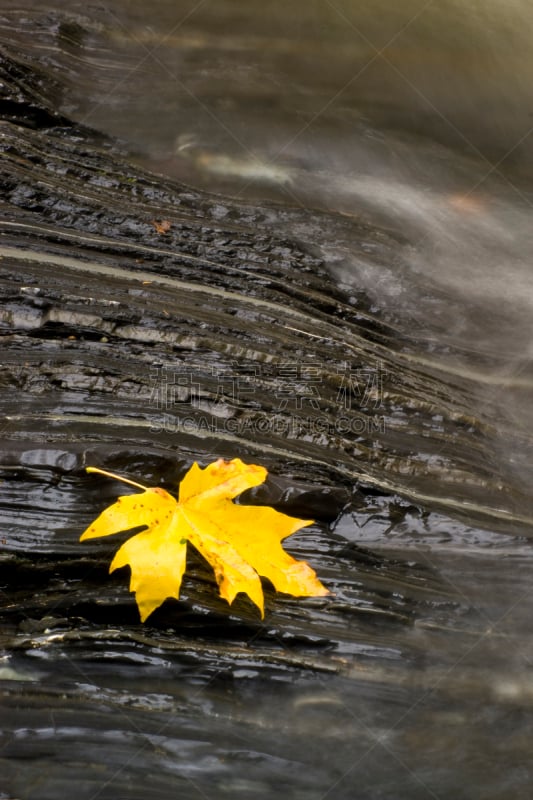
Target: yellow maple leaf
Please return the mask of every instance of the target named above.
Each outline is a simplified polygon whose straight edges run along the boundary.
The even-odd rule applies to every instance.
[[[80,540],[105,536],[141,526],[147,528],[132,537],[119,548],[110,566],[110,572],[128,564],[131,569],[130,591],[134,591],[142,622],[168,597],[178,598],[186,561],[186,546],[189,541],[213,567],[221,596],[231,604],[239,592],[246,593],[264,617],[264,601],[260,575],[269,579],[277,590],[297,596],[322,596],[329,593],[306,562],[294,560],[282,547],[280,542],[289,535],[313,522],[288,516],[269,507],[238,505],[231,501],[246,489],[262,484],[268,472],[263,466],[246,464],[237,458],[231,461],[219,460],[201,469],[195,462],[180,484],[178,501],[162,488],[148,488],[98,468],[87,467],[87,471],[95,472],[124,481],[142,490],[141,494],[123,496],[101,513],[82,535]]]

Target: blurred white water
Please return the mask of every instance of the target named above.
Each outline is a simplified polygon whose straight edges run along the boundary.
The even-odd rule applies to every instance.
[[[417,341],[420,369],[435,367],[454,381],[457,376],[471,378],[475,400],[472,414],[486,414],[501,430],[495,457],[525,485],[533,476],[529,457],[533,416],[529,399],[533,383],[533,286],[531,217],[533,204],[533,111],[531,97],[533,5],[526,1],[407,0],[399,4],[386,0],[329,0],[323,3],[248,3],[244,11],[239,3],[227,1],[197,9],[184,19],[187,4],[160,3],[154,25],[134,24],[119,2],[113,10],[123,23],[116,45],[142,54],[155,53],[135,75],[136,102],[124,116],[86,99],[81,111],[110,131],[128,136],[144,151],[153,167],[204,188],[243,199],[268,200],[304,209],[325,209],[342,223],[342,237],[334,227],[298,224],[294,231],[321,254],[345,292],[364,293],[377,313],[392,317],[398,330]],[[361,223],[390,232],[399,243],[389,257],[376,252],[375,243],[361,241]],[[139,103],[153,104],[156,97],[157,125]],[[132,82],[128,75],[119,92],[124,99]]]
[[[477,2],[410,0],[402,3],[337,0],[314,4],[248,3],[245,9],[228,0],[214,7],[196,9],[174,30],[187,5],[161,2],[153,26],[135,25],[118,2],[112,12],[124,22],[117,46],[154,54],[135,75],[137,102],[124,116],[86,98],[80,111],[109,131],[127,136],[148,153],[154,167],[208,189],[243,198],[266,199],[307,208],[322,208],[380,225],[401,235],[405,241],[392,264],[361,259],[360,252],[322,231],[312,236],[342,282],[364,288],[380,307],[387,305],[425,338],[487,356],[517,364],[520,373],[533,352],[529,319],[533,300],[531,211],[533,203],[533,114],[530,97],[533,52],[530,46],[533,8],[526,0]],[[139,86],[146,103],[157,104],[157,126],[148,113],[139,114]],[[120,92],[125,96],[131,83],[127,75]]]

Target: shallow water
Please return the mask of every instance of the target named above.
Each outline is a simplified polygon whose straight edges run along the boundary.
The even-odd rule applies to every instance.
[[[529,183],[527,6],[490,2],[475,14],[458,3],[389,6],[305,5],[176,4],[36,7],[18,2],[5,4],[1,43],[14,58],[45,70],[41,90],[61,114],[123,139],[119,148],[89,134],[50,134],[41,123],[2,126],[3,216],[1,224],[2,417],[1,688],[0,797],[51,800],[76,793],[80,800],[112,797],[269,798],[283,792],[292,798],[530,798],[532,591],[529,401],[531,378]],[[310,561],[334,596],[304,602],[268,593],[265,623],[240,599],[228,613],[204,564],[193,558],[180,603],[169,602],[140,627],[124,574],[106,575],[112,548],[107,541],[77,544],[78,533],[119,490],[82,470],[91,462],[171,489],[191,463],[236,455],[268,465],[271,482],[251,498],[319,521],[288,540],[291,552]],[[158,234],[152,220],[170,219],[169,234]]]

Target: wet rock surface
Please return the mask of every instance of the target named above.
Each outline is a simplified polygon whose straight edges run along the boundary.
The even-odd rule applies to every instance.
[[[312,240],[315,231],[326,227],[342,240],[374,245],[374,259],[395,261],[401,236],[366,223],[268,204],[255,206],[205,194],[141,170],[118,143],[71,121],[54,104],[62,89],[39,65],[2,53],[0,274],[1,404],[0,675],[2,719],[0,796],[50,800],[75,793],[79,798],[272,797],[282,790],[295,798],[410,797],[478,797],[481,779],[485,797],[529,797],[530,771],[528,736],[533,694],[526,666],[530,658],[530,492],[495,456],[498,440],[517,436],[488,404],[478,413],[469,375],[449,379],[445,361],[421,359],[428,347],[376,310],[364,292],[350,294],[335,282]],[[121,537],[78,544],[80,531],[123,490],[83,469],[91,463],[174,491],[191,463],[236,456],[267,466],[270,480],[245,498],[318,521],[289,540],[288,550],[311,563],[333,596],[301,601],[267,592],[264,622],[244,599],[229,608],[216,595],[213,576],[193,552],[180,601],[168,601],[141,627],[128,584],[128,570],[107,575],[109,561]],[[67,17],[58,24],[63,40],[84,28]]]

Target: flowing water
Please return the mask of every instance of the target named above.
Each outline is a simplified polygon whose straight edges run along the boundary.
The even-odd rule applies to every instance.
[[[0,798],[209,798],[410,799],[530,798],[533,773],[530,745],[533,714],[531,429],[532,341],[531,203],[530,10],[525,2],[286,3],[180,2],[36,3],[8,0],[0,11],[3,59],[1,273],[2,387],[1,693]],[[78,535],[118,489],[82,471],[92,462],[145,482],[173,487],[193,461],[236,456],[268,466],[270,482],[248,499],[318,520],[288,541],[292,553],[310,561],[334,595],[304,602],[268,593],[265,622],[241,599],[229,610],[215,597],[208,569],[193,555],[181,602],[169,602],[140,627],[124,574],[108,577],[109,542],[77,543]]]

